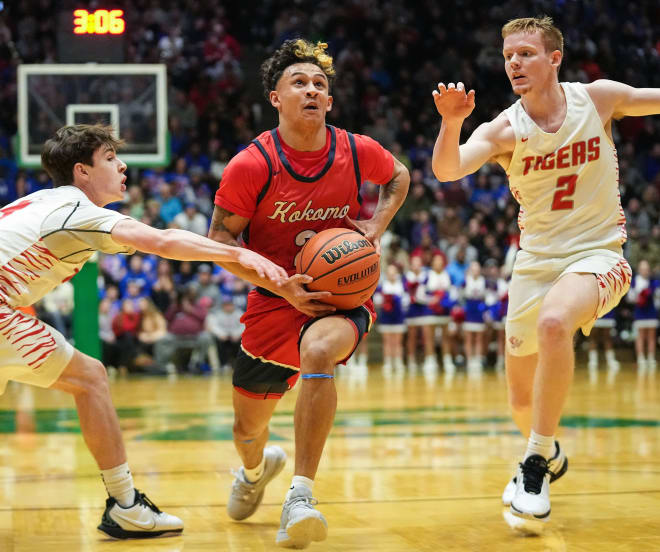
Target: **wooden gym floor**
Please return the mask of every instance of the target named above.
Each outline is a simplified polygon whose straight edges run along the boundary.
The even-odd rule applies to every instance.
[[[372,366],[366,378],[342,371],[337,378],[339,409],[317,478],[315,495],[330,527],[328,541],[310,546],[310,550],[375,551],[621,551],[660,550],[660,375],[637,376],[633,365],[625,364],[616,378],[608,378],[603,366],[596,381],[579,368],[565,412],[561,441],[571,460],[567,475],[551,487],[553,515],[542,537],[519,537],[503,522],[499,496],[525,446],[508,415],[503,377],[490,372],[474,380],[460,373],[451,381],[419,375],[384,378],[379,366]],[[165,539],[124,542],[108,540],[96,531],[104,506],[105,493],[95,465],[82,440],[72,400],[66,394],[12,384],[0,401],[0,552],[48,551],[273,551],[281,504],[292,474],[292,461],[268,488],[260,510],[246,522],[231,522],[224,511],[231,483],[230,468],[239,466],[231,440],[230,378],[224,375],[204,377],[117,379],[111,387],[120,416],[136,485],[163,509],[185,519],[184,535]],[[272,439],[292,455],[294,391],[282,400],[272,424]]]

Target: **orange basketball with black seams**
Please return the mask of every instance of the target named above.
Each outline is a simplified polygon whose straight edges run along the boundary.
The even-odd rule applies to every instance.
[[[329,291],[333,296],[323,301],[341,310],[348,310],[358,307],[371,298],[378,284],[380,273],[380,257],[371,242],[358,232],[344,228],[336,228],[321,231],[306,242],[296,260],[296,272],[314,277],[313,281],[306,285],[309,291]]]

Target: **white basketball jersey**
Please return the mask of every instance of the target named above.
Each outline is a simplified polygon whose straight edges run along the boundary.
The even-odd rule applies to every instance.
[[[32,305],[58,285],[74,276],[95,251],[110,253],[129,253],[135,251],[113,241],[110,232],[117,222],[128,217],[117,212],[94,205],[81,190],[73,186],[63,186],[54,189],[42,190],[24,197],[0,209],[0,302],[13,307]]]
[[[599,115],[584,86],[579,83],[561,83],[567,103],[566,119],[556,133],[546,133],[526,113],[520,100],[504,111],[510,122],[516,137],[516,144],[507,173],[511,192],[520,205],[518,221],[521,232],[520,248],[534,254],[561,256],[592,249],[610,249],[619,253],[626,239],[625,218],[621,204],[618,184],[619,176],[616,149],[604,129]]]

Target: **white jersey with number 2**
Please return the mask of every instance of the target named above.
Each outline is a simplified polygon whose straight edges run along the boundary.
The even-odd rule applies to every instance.
[[[511,192],[520,205],[519,222],[521,233],[520,249],[534,254],[563,257],[578,252],[595,249],[608,249],[620,252],[621,246],[626,241],[625,218],[621,205],[618,183],[619,177],[616,149],[605,131],[600,117],[584,85],[580,83],[561,83],[567,103],[566,118],[556,133],[545,132],[528,116],[519,100],[505,111],[516,137],[516,145],[507,171]]]

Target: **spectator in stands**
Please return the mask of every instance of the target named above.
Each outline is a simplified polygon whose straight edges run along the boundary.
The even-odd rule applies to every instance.
[[[221,308],[221,304],[222,296],[219,285],[212,280],[212,268],[207,264],[203,263],[198,266],[197,271],[197,279],[188,285],[196,285],[197,289],[197,295],[201,298],[205,297],[209,299],[212,310],[217,310]]]
[[[117,339],[112,327],[112,323],[114,316],[111,312],[111,307],[112,303],[110,299],[106,297],[101,300],[99,304],[99,337],[101,342],[102,352],[102,361],[108,370],[117,368],[119,361],[119,349],[117,345]]]
[[[205,236],[209,226],[207,217],[199,212],[195,203],[186,203],[184,211],[175,216],[173,220],[173,224],[180,228]]]
[[[172,263],[167,259],[160,259],[157,266],[157,277],[155,282],[151,289],[151,298],[153,302],[158,309],[162,313],[166,312],[170,305],[176,298],[175,284],[172,278]]]
[[[142,360],[142,367],[150,367],[153,363],[152,357],[154,345],[167,334],[167,323],[163,315],[154,304],[152,300],[146,297],[142,297],[139,302],[139,307],[141,314],[141,318],[137,336],[139,344],[139,349],[143,356],[148,357]]]
[[[238,351],[244,326],[240,321],[244,311],[237,309],[231,297],[227,295],[223,295],[219,301],[220,309],[215,309],[209,313],[206,319],[206,330],[214,337],[218,351],[220,362],[224,371],[229,371]]]
[[[187,366],[187,371],[198,372],[205,361],[208,349],[212,342],[211,336],[205,329],[205,321],[209,310],[199,300],[195,285],[187,287],[177,294],[177,300],[171,304],[165,314],[167,322],[167,334],[154,344],[155,365],[165,367],[168,372],[172,372],[177,368],[172,360],[179,349],[186,349],[191,351],[190,361]]]
[[[169,225],[173,220],[183,209],[180,199],[172,194],[172,188],[170,184],[162,182],[159,189],[160,195],[159,199],[160,205],[160,216],[167,226]]]
[[[145,202],[146,209],[144,214],[141,220],[146,224],[148,224],[155,228],[160,229],[164,229],[168,226],[160,215],[161,205],[160,201],[156,199],[150,199]]]
[[[119,283],[120,296],[123,298],[128,295],[127,290],[129,283],[133,282],[137,284],[143,294],[149,294],[152,283],[150,278],[143,268],[143,255],[136,253],[130,257],[128,264],[128,268],[125,275]]]
[[[141,317],[140,312],[135,308],[133,300],[126,299],[121,302],[121,310],[114,318],[112,322],[112,329],[115,335],[117,345],[119,353],[118,360],[119,366],[132,371],[135,369],[134,360],[137,355],[138,349],[137,335]]]

